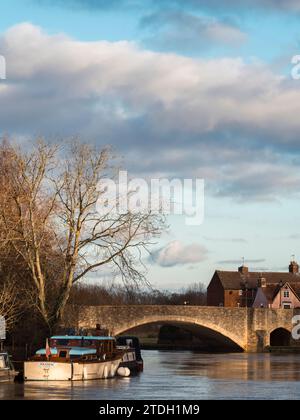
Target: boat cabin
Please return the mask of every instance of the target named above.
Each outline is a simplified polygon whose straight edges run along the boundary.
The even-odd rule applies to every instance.
[[[10,367],[10,361],[9,357],[7,353],[0,353],[0,370],[9,369]]]
[[[115,338],[111,337],[85,336],[52,336],[49,341],[49,346],[48,359],[50,356],[52,361],[81,360],[91,361],[94,360],[105,360],[110,359],[116,355],[119,351],[116,346],[116,342]],[[41,349],[36,352],[34,359],[43,359],[47,358],[47,349]]]
[[[18,372],[15,371],[9,356],[8,353],[0,353],[0,382],[5,381],[13,380]]]

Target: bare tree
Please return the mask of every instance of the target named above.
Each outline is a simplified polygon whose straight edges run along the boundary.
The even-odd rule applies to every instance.
[[[51,223],[52,213],[56,204],[55,194],[45,186],[46,176],[52,165],[56,149],[45,145],[40,142],[32,153],[22,153],[20,149],[11,147],[7,144],[3,145],[1,164],[1,180],[3,199],[1,206],[1,215],[2,235],[4,231],[5,242],[14,249],[16,255],[21,257],[30,273],[30,277],[33,283],[36,296],[37,307],[45,320],[48,324],[48,313],[46,292],[47,288],[47,274],[45,268],[45,242],[49,247],[53,234]]]
[[[19,318],[22,313],[22,307],[18,298],[18,290],[15,281],[7,281],[1,285],[0,290],[0,316],[4,317],[6,325],[6,329],[7,331],[11,330],[14,325],[15,325]]]
[[[5,187],[6,193],[5,203],[0,206],[0,216],[6,239],[16,252],[24,261],[30,273],[32,284],[37,296],[36,305],[47,325],[51,328],[60,320],[74,284],[91,273],[105,266],[121,276],[125,284],[138,283],[145,280],[142,261],[143,253],[151,242],[152,238],[160,234],[164,226],[164,219],[159,215],[149,212],[132,213],[128,211],[122,215],[105,205],[104,192],[101,188],[101,180],[114,172],[110,169],[111,155],[108,149],[99,150],[91,146],[74,142],[60,153],[58,147],[38,142],[31,153],[25,153],[18,149],[5,145],[6,155],[11,157],[3,162],[5,175],[9,182]],[[97,205],[103,206],[100,214]]]

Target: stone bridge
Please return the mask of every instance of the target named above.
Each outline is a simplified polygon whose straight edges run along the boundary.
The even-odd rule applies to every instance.
[[[183,326],[201,334],[214,336],[215,339],[223,339],[235,344],[242,350],[249,352],[262,352],[266,346],[270,345],[270,339],[272,332],[282,330],[290,333],[293,327],[292,319],[294,315],[300,314],[300,310],[286,309],[225,308],[221,307],[185,306],[136,305],[134,306],[82,306],[73,308],[72,325],[76,324],[77,328],[95,328],[96,324],[100,324],[102,328],[107,328],[111,335],[118,335],[138,326],[153,323],[179,325]]]

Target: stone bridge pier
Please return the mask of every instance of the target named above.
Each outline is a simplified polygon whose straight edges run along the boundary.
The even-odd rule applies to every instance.
[[[87,306],[73,307],[69,309],[69,325],[74,325],[79,329],[88,329],[95,328],[96,324],[100,324],[102,328],[107,328],[111,335],[119,335],[135,327],[152,323],[181,325],[191,329],[199,334],[210,334],[216,338],[227,340],[238,346],[242,351],[251,352],[263,352],[265,347],[270,345],[270,337],[272,332],[280,328],[291,333],[293,326],[292,319],[294,315],[300,314],[300,310],[284,309],[227,308],[219,307],[156,305],[129,305],[127,306]]]

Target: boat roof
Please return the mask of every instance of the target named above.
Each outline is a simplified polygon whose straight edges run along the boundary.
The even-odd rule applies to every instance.
[[[114,337],[106,336],[69,336],[65,335],[67,336],[52,336],[51,339],[60,340],[96,340],[100,341],[105,340],[115,340],[115,338]]]
[[[72,347],[69,352],[70,355],[73,356],[80,356],[92,354],[96,354],[96,349],[92,349],[79,347]],[[41,349],[36,352],[37,355],[45,355],[46,353],[46,349]],[[58,348],[51,348],[51,354],[56,355],[58,350],[56,349]]]

